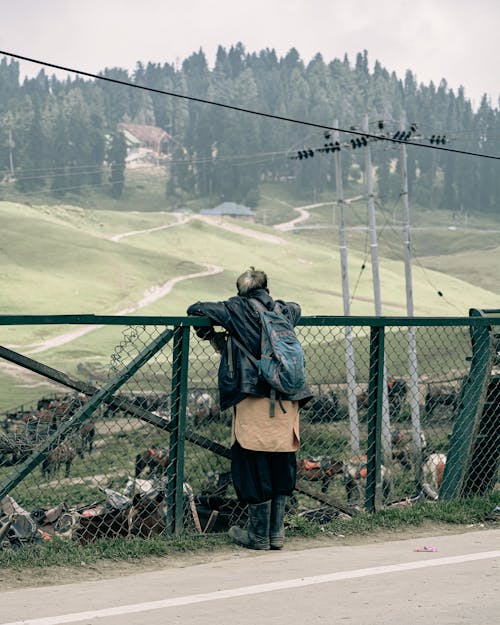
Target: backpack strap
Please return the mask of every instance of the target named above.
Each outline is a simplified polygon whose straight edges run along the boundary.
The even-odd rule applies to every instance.
[[[280,395],[275,389],[271,389],[270,400],[270,416],[273,417],[275,416],[275,403],[276,399],[277,399],[281,409],[284,414],[286,414],[286,410],[283,403]],[[275,302],[272,311],[269,309],[261,302],[255,298],[249,298],[249,301],[254,308],[260,313],[263,312],[274,312],[277,314],[281,314],[276,309],[276,304]]]
[[[277,312],[275,313],[281,314],[276,309],[276,304],[274,301],[273,309],[271,310],[268,308],[261,302],[255,298],[248,298],[248,300],[257,312]]]
[[[230,335],[227,342],[228,348],[231,351],[231,341],[233,341],[247,356],[256,367],[260,373],[260,360],[255,357],[236,337]],[[275,389],[271,388],[270,397],[270,417],[275,417],[275,401],[277,399],[283,413],[286,414],[286,410],[282,401],[280,394]],[[248,298],[248,300],[258,312],[263,311],[270,311],[261,302],[253,298]],[[230,356],[231,352],[227,355]]]
[[[230,335],[228,339],[229,348],[230,347],[231,347],[230,343],[233,342],[244,352],[251,361],[259,370],[260,372],[260,362],[237,338],[231,335]]]

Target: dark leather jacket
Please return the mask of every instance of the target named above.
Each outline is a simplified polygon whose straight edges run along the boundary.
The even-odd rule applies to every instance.
[[[227,332],[227,338],[221,352],[221,359],[218,375],[218,382],[221,410],[227,409],[241,401],[247,395],[270,397],[271,387],[260,377],[256,366],[247,355],[230,337],[235,337],[256,359],[260,359],[260,341],[261,329],[259,315],[249,301],[249,298],[257,299],[272,311],[276,303],[279,312],[286,316],[295,327],[300,318],[301,310],[297,303],[274,300],[265,289],[255,289],[246,296],[235,296],[220,302],[196,302],[187,309],[188,316],[207,316],[214,326],[221,325]],[[292,395],[283,396],[282,399],[298,400],[301,407],[312,397],[310,388],[306,385]],[[197,334],[200,338],[210,340],[217,334],[214,328],[197,328]]]

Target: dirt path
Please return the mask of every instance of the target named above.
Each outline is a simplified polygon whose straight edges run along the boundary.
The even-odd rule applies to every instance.
[[[247,237],[277,245],[286,244],[286,240],[278,236],[251,229],[232,222],[224,222],[217,217],[197,215],[176,215],[176,222],[141,230],[130,231],[111,236],[110,240],[119,243],[122,239],[137,235],[160,231],[184,224],[193,219],[197,219],[213,226]],[[181,281],[214,275],[223,271],[223,267],[205,264],[205,271],[178,276],[159,285],[155,285],[146,290],[140,300],[113,314],[119,316],[125,315],[135,312],[164,297]],[[30,354],[36,354],[69,343],[98,329],[104,327],[101,325],[85,325],[38,343],[32,344],[28,347],[33,348],[23,353]],[[294,219],[285,223],[274,225],[275,229],[283,232],[291,230],[299,223],[307,220],[310,216],[309,209],[332,204],[332,202],[325,202],[293,208],[300,214]],[[359,198],[353,198],[345,202],[352,201]]]
[[[114,235],[109,240],[117,242],[127,237],[159,231],[179,226],[195,219],[207,223],[212,226],[251,238],[276,244],[284,244],[287,242],[280,237],[250,229],[231,222],[222,221],[220,217],[196,214],[194,215],[176,215],[177,222],[170,224],[166,224],[142,230],[132,231]],[[307,219],[308,215],[306,214],[303,219]]]
[[[206,264],[207,269],[205,271],[178,276],[167,281],[160,285],[155,285],[146,290],[141,300],[124,309],[113,314],[117,316],[120,316],[132,313],[143,308],[167,295],[173,288],[177,284],[183,281],[217,274],[222,272],[223,268],[219,266]],[[39,343],[31,345],[35,348],[23,353],[30,354],[39,353],[66,344],[99,328],[104,327],[101,325],[86,325]]]
[[[243,236],[278,245],[287,244],[286,240],[278,236],[247,228],[231,222],[220,221],[220,217],[204,216],[196,215],[198,216],[192,217],[211,225]]]
[[[335,200],[330,202],[325,202],[307,205],[305,206],[292,208],[293,210],[299,213],[299,216],[290,221],[284,222],[273,226],[275,229],[283,232],[293,230],[297,224],[307,221],[310,217],[309,209],[332,205],[337,203]],[[363,198],[362,194],[351,198],[345,199],[343,203],[348,204]]]
[[[111,236],[110,239],[111,241],[118,242],[124,238],[141,234],[144,234],[158,231],[174,227],[186,222],[188,219],[187,215],[175,214],[176,222],[150,228],[141,230],[131,231]]]
[[[192,219],[197,219],[205,222],[212,226],[224,229],[240,235],[279,245],[287,242],[280,237],[246,228],[237,224],[226,222],[218,222],[216,218],[210,216],[190,215],[176,215],[177,221],[172,224],[167,224],[143,230],[131,231],[112,236],[111,240],[118,242],[127,237],[153,232],[181,225]],[[214,265],[205,264],[205,271],[178,276],[167,281],[160,285],[155,285],[146,290],[141,300],[113,314],[119,316],[125,315],[135,312],[164,297],[181,281],[214,275],[223,271],[222,267]],[[36,354],[71,342],[103,326],[99,325],[86,325],[43,341],[28,346],[34,348],[24,353],[28,354]]]
[[[30,388],[47,387],[59,390],[63,388],[62,386],[52,382],[46,378],[43,378],[42,376],[11,363],[7,362],[0,362],[0,371],[12,377],[16,382],[16,386],[22,388]]]
[[[324,203],[319,203],[298,207],[293,208],[293,210],[299,213],[299,216],[290,221],[285,222],[272,226],[277,230],[282,231],[286,231],[293,230],[296,225],[310,218],[309,208],[310,209],[334,204],[334,202],[322,202]]]

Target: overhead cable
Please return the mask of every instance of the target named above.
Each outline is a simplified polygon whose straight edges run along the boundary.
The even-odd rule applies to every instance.
[[[331,130],[380,140],[379,136],[355,130],[349,130],[272,114],[196,97],[153,88],[80,70],[6,51],[0,50],[0,54],[20,60],[25,61],[90,78],[107,82],[135,88],[146,91],[218,107],[243,113],[250,114],[266,118],[318,128],[325,130]],[[445,147],[441,145],[431,145],[409,142],[404,140],[392,139],[393,142],[425,148],[484,158],[495,160],[500,160],[500,156],[486,154]]]

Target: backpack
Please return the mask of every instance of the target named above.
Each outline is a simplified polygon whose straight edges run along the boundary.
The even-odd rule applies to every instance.
[[[271,416],[274,416],[274,401],[277,396],[284,413],[283,406],[279,395],[290,395],[302,388],[306,384],[305,371],[305,362],[303,349],[297,337],[292,323],[275,308],[272,312],[257,300],[250,298],[250,303],[259,314],[261,323],[261,357],[258,361],[240,342],[233,338],[237,344],[257,367],[261,376],[271,387]]]
[[[305,385],[305,366],[303,349],[289,320],[275,309],[271,311],[257,300],[249,299],[260,315],[261,325],[261,358],[259,362],[259,372],[272,388],[285,395],[292,394],[297,391]]]

